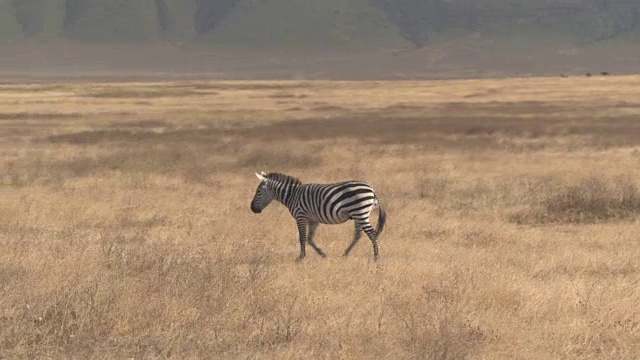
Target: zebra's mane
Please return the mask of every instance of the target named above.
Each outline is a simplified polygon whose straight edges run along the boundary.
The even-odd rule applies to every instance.
[[[265,176],[265,177],[270,180],[281,183],[299,184],[303,183],[297,178],[287,175],[280,173],[270,173]]]

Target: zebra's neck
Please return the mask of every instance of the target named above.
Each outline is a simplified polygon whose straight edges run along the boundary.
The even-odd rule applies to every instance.
[[[301,185],[301,184],[285,182],[275,182],[272,186],[273,192],[275,199],[283,204],[288,208],[291,208],[293,205],[295,197],[294,195],[296,191]]]

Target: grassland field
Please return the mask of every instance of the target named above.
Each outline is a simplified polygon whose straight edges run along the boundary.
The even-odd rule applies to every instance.
[[[0,84],[0,150],[2,154],[0,224],[0,359],[166,359],[639,359],[640,351],[640,76],[613,77],[381,82],[277,81],[67,82],[5,82]],[[322,259],[312,251],[299,263],[296,224],[282,205],[275,203],[258,216],[249,210],[259,171],[288,173],[306,182],[367,181],[378,191],[389,217],[380,241],[381,259],[374,263],[370,243],[364,238],[347,258],[341,256],[352,236],[352,224],[319,226],[316,241],[329,255]]]

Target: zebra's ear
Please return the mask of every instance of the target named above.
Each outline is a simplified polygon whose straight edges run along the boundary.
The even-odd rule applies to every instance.
[[[263,171],[262,170],[261,174],[264,178],[265,177],[268,175]]]
[[[256,173],[255,172],[256,177],[261,181],[265,180],[265,177],[263,175]],[[264,172],[261,173],[264,174]]]

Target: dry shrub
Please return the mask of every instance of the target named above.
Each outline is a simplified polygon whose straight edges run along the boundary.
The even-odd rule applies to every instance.
[[[29,185],[38,179],[43,178],[52,179],[47,162],[43,158],[42,154],[39,154],[30,159],[29,163],[9,160],[4,164],[2,181],[3,185],[17,187],[21,187]]]
[[[165,88],[146,88],[124,87],[122,88],[116,88],[106,89],[90,92],[83,96],[98,98],[148,98],[171,97],[177,97],[198,95],[202,95],[202,93],[186,88],[173,88],[169,87]]]
[[[288,99],[303,98],[307,98],[309,95],[302,93],[303,94],[298,93],[282,92],[278,92],[271,95],[270,94],[270,98],[279,99]]]
[[[513,216],[512,220],[521,223],[593,223],[636,218],[640,213],[640,191],[636,183],[630,177],[624,177],[613,179],[594,177],[587,178],[575,185],[566,185],[556,191],[552,191],[542,202],[541,206],[537,206],[527,213],[520,213]]]
[[[236,91],[254,91],[258,90],[262,91],[275,90],[286,90],[304,88],[308,85],[303,82],[263,82],[259,81],[257,82],[199,82],[188,85],[192,89],[205,90]],[[180,85],[180,87],[186,87],[187,85]]]
[[[460,211],[464,213],[475,212],[484,212],[488,209],[502,210],[509,207],[519,206],[523,203],[529,203],[543,200],[540,195],[551,188],[556,181],[553,177],[545,176],[507,176],[496,178],[479,178],[468,181],[451,178],[445,175],[423,179],[419,181],[415,190],[411,192],[416,198],[427,200],[439,210],[445,211],[450,210]]]
[[[153,145],[158,146],[174,145],[178,144],[182,147],[195,146],[204,147],[208,150],[221,144],[230,144],[230,137],[240,135],[244,133],[250,134],[234,122],[225,122],[216,126],[203,125],[203,127],[189,128],[191,127],[177,128],[168,125],[159,131],[150,130],[141,125],[137,127],[126,125],[122,128],[97,129],[48,136],[45,141],[53,143],[66,143],[76,145],[101,145],[106,142],[114,146],[132,145],[145,146]],[[231,144],[238,144],[234,149],[240,146],[237,141]],[[150,122],[144,121],[139,124]]]
[[[182,151],[173,151],[162,149],[154,150],[127,151],[117,152],[108,156],[93,158],[82,158],[56,164],[60,170],[65,170],[71,176],[85,176],[94,173],[99,173],[109,171],[140,172],[147,173],[165,173],[174,172],[179,167],[181,163],[186,163],[193,160]]]
[[[442,202],[445,198],[451,186],[452,180],[448,178],[442,177],[438,177],[434,178],[428,178],[424,179],[420,182],[418,190],[420,198],[432,201],[438,203]]]
[[[471,229],[471,230],[462,232],[461,234],[454,239],[454,243],[462,247],[471,248],[482,248],[489,247],[495,244],[500,242],[502,240],[499,235],[491,231],[484,230],[481,228],[477,229]]]
[[[295,335],[295,317],[290,313],[291,303],[278,299],[286,308],[274,307],[269,302],[277,300],[271,298],[265,299],[264,283],[267,275],[266,256],[251,254],[239,254],[232,259],[217,252],[179,247],[166,243],[153,244],[145,234],[133,240],[117,230],[107,230],[96,242],[70,248],[60,260],[76,265],[55,276],[55,287],[40,278],[34,269],[24,277],[29,286],[17,282],[4,288],[7,292],[3,296],[3,311],[0,316],[0,358],[78,357],[83,358],[102,357],[108,354],[111,358],[134,357],[145,358],[192,356],[200,358],[227,351],[241,342],[250,341],[248,334],[255,333],[255,337],[272,336],[271,342],[286,341]],[[244,318],[235,316],[238,312],[258,310],[265,324],[246,324]],[[194,339],[204,334],[192,332],[195,328],[209,331],[204,341]]]
[[[174,127],[174,125],[168,122],[160,120],[152,119],[146,120],[138,120],[128,121],[112,122],[109,127],[114,128],[140,128],[144,129],[151,128],[162,128],[169,129]]]
[[[315,112],[339,112],[344,113],[348,112],[349,109],[334,105],[330,103],[326,102],[314,102],[312,107],[311,110]]]
[[[19,162],[7,162],[7,170],[3,180],[5,184],[17,187],[27,186],[37,182],[48,184],[62,184],[65,180],[116,171],[125,173],[146,175],[153,174],[175,175],[193,183],[210,183],[212,175],[222,169],[228,169],[227,165],[212,155],[213,151],[204,151],[200,149],[189,147],[168,148],[163,146],[147,148],[117,150],[108,155],[89,157],[80,157],[72,160],[52,161],[41,154],[32,155],[27,161]],[[209,148],[218,148],[215,144]]]
[[[468,314],[467,296],[474,291],[474,281],[464,272],[453,270],[450,274],[431,278],[422,286],[422,292],[417,298],[401,301],[391,300],[389,304],[393,318],[390,325],[398,328],[393,330],[394,334],[408,353],[419,359],[464,359],[472,357],[487,339],[491,336],[491,332],[479,325],[473,323],[463,314]]]
[[[277,150],[259,149],[250,152],[239,159],[238,163],[242,168],[261,169],[273,169],[267,171],[273,171],[293,169],[299,169],[316,167],[322,164],[322,157],[318,155],[300,153],[296,153],[291,150]]]
[[[48,136],[47,140],[53,143],[66,143],[78,145],[91,145],[109,141],[140,141],[145,139],[149,133],[147,132],[137,132],[130,130],[115,129],[111,130],[93,130],[57,135]]]
[[[56,119],[61,119],[78,118],[84,115],[77,113],[56,113],[52,112],[50,113],[44,112],[40,113],[30,112],[0,112],[0,120],[40,120],[44,121]]]

